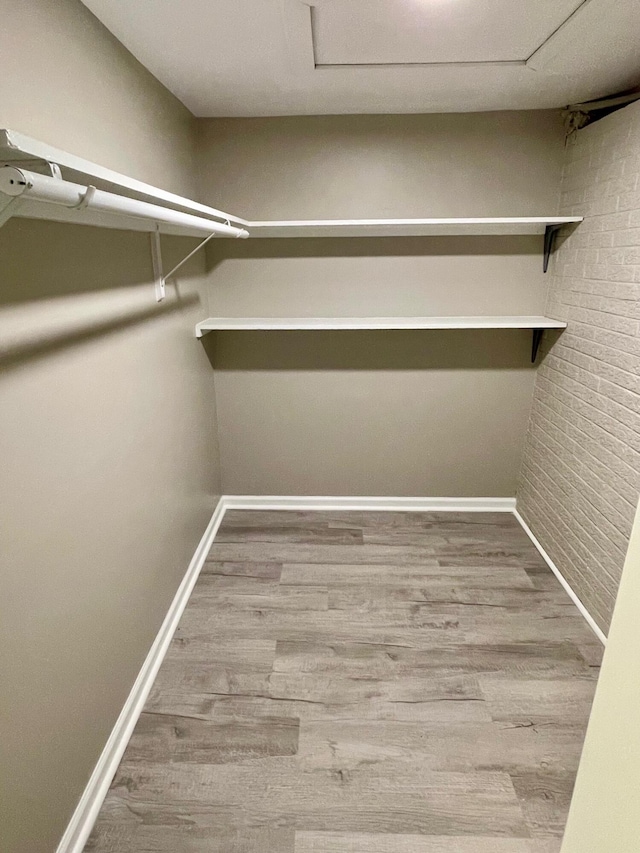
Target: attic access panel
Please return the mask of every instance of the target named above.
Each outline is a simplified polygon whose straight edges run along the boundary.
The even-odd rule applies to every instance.
[[[583,0],[450,0],[316,0],[310,5],[315,67],[332,66],[411,65],[509,62],[524,63],[583,4]]]

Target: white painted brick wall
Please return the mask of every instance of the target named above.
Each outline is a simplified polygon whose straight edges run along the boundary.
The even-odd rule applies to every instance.
[[[585,215],[585,221],[574,231],[561,236],[551,267],[546,315],[568,321],[568,330],[554,339],[547,333],[537,377],[517,498],[519,511],[600,626],[608,629],[640,488],[640,101],[576,133],[567,146],[561,190],[561,215]]]

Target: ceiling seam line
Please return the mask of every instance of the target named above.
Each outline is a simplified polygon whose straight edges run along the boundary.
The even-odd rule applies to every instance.
[[[406,67],[423,68],[432,67],[455,66],[461,67],[490,65],[495,66],[501,66],[505,65],[522,67],[526,66],[528,59],[520,59],[516,60],[495,60],[461,61],[433,62],[419,63],[413,62],[401,63],[397,62],[381,63],[315,63],[316,70],[335,68],[391,68]]]
[[[526,59],[525,64],[527,63],[562,29],[591,1],[589,0],[582,0],[582,1],[565,20],[556,27]]]

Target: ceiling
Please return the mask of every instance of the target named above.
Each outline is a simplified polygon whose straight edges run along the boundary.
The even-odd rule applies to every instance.
[[[637,0],[306,0],[82,0],[114,35],[197,116],[257,116],[313,114],[446,112],[559,107],[612,94],[640,83],[640,5]]]

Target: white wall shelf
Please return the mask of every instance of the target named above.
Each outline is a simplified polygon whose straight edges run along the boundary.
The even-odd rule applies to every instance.
[[[564,322],[541,316],[447,316],[443,317],[347,317],[322,318],[318,317],[299,318],[267,317],[254,318],[236,317],[213,317],[198,323],[196,327],[196,336],[200,337],[206,332],[216,330],[230,330],[235,331],[250,330],[374,330],[387,329],[410,330],[465,329],[519,329],[546,328],[564,329],[568,325]]]
[[[582,217],[557,217],[438,218],[406,219],[313,220],[269,221],[249,221],[245,223],[252,238],[333,237],[441,236],[473,236],[545,234],[549,227],[557,228],[567,224],[576,224],[582,221]]]
[[[251,238],[301,238],[404,237],[530,235],[544,235],[543,256],[543,272],[547,271],[557,232],[564,225],[576,225],[583,221],[583,217],[548,216],[544,217],[490,217],[456,218],[385,219],[259,221],[245,221],[244,226],[249,229]]]
[[[302,318],[270,318],[216,317],[205,320],[196,325],[196,337],[200,338],[209,331],[266,331],[270,330],[287,331],[302,330],[309,331],[332,330],[390,330],[531,329],[533,333],[532,350],[532,362],[535,362],[543,331],[547,329],[564,329],[568,326],[565,322],[542,316],[449,316],[445,317],[345,317],[323,318],[316,317]]]

